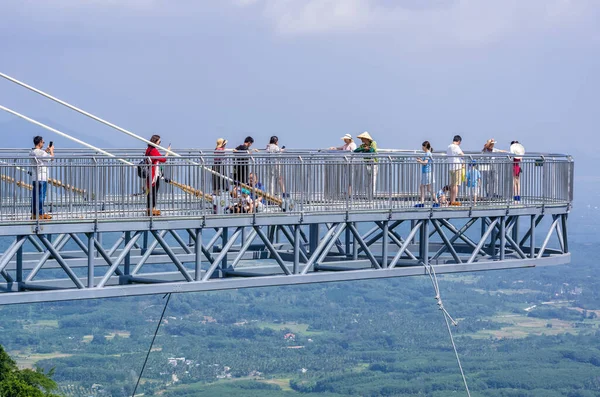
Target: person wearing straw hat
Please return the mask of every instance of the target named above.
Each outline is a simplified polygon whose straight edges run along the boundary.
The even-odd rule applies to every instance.
[[[356,143],[353,140],[351,135],[350,134],[346,134],[340,138],[344,141],[344,145],[337,147],[330,147],[330,150],[355,151],[357,147]]]
[[[356,137],[361,140],[362,144],[353,151],[356,153],[377,153],[377,145],[375,140],[370,136],[369,132],[365,131]],[[367,160],[369,164],[367,165],[366,170],[369,181],[372,185],[370,191],[374,195],[376,191],[376,184],[378,171],[377,162],[377,158],[372,159],[368,158]],[[359,178],[359,182],[365,179],[363,178]]]
[[[227,182],[224,178],[226,173],[225,166],[223,163],[224,158],[222,156],[225,152],[225,148],[227,144],[227,140],[223,138],[218,138],[216,142],[216,146],[214,150],[214,164],[212,168],[215,173],[212,175],[213,185],[213,191],[215,195],[219,195],[223,190],[227,190]]]
[[[51,141],[49,145],[45,150],[42,149],[44,145],[44,139],[40,136],[36,136],[33,138],[34,148],[30,151],[31,161],[35,169],[31,172],[32,178],[32,214],[31,219],[44,219],[48,220],[52,218],[52,216],[44,212],[44,204],[46,196],[48,175],[48,164],[54,156],[54,146]]]
[[[509,149],[510,153],[516,155],[513,159],[513,187],[514,199],[517,203],[521,200],[520,193],[520,175],[522,171],[521,165],[522,157],[525,153],[525,149],[522,144],[515,140],[516,141],[511,141],[511,145]]]
[[[498,169],[497,171],[498,164],[495,164],[495,157],[484,157],[479,167],[482,177],[482,185],[485,189],[485,193],[487,197],[492,199],[495,198],[500,197],[499,192]],[[489,155],[492,153],[507,153],[507,151],[496,148],[495,145],[497,143],[495,139],[491,138],[486,141],[482,150],[482,154]]]

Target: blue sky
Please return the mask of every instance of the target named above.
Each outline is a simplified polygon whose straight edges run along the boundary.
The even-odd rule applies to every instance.
[[[529,151],[573,152],[578,160],[600,159],[592,139],[599,123],[598,100],[600,89],[600,2],[593,0],[427,0],[170,0],[3,0],[0,28],[2,60],[0,70],[144,136],[157,132],[176,147],[212,147],[220,135],[235,145],[250,133],[261,148],[274,133],[286,147],[306,148],[327,147],[339,143],[339,137],[368,130],[383,148],[418,148],[424,139],[430,140],[435,148],[444,149],[456,132],[464,136],[463,149],[479,150],[487,138],[495,137],[504,149],[512,139],[519,139]],[[0,81],[0,104],[83,135],[89,140],[121,147],[135,147],[139,142],[55,105],[5,81]],[[0,113],[0,134],[16,136],[7,146],[30,147],[30,136],[9,130],[11,117]]]

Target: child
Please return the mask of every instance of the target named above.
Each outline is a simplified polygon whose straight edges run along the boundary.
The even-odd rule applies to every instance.
[[[228,213],[252,213],[254,209],[254,202],[250,196],[250,191],[245,188],[236,187],[238,188],[233,189],[231,193],[232,199],[233,204],[228,207]]]
[[[448,205],[448,202],[447,195],[450,190],[450,189],[449,185],[445,185],[443,188],[438,191],[437,196],[437,200],[439,204],[439,205],[446,206]]]
[[[474,161],[473,163],[469,164],[469,168],[466,174],[466,183],[469,194],[472,198],[474,204],[477,204],[478,192],[481,181],[481,174],[479,170],[478,171],[477,166]]]
[[[438,207],[439,205],[438,201],[435,196],[433,190],[433,176],[432,165],[433,161],[432,152],[432,148],[429,141],[424,141],[422,144],[422,149],[425,153],[424,158],[417,158],[417,162],[422,165],[421,170],[420,198],[420,203],[415,205],[415,207],[424,207],[425,193],[427,189],[430,193],[434,207]]]

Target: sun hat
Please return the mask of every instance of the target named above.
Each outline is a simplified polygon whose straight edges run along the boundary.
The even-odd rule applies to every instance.
[[[346,140],[347,139],[352,140],[352,136],[350,134],[346,134],[342,137],[341,138],[342,140]]]
[[[357,138],[362,139],[366,139],[372,141],[373,141],[373,139],[367,131],[364,132],[357,136]]]
[[[227,144],[227,140],[223,138],[218,138],[216,142],[216,147],[219,148],[220,148],[226,145]]]
[[[511,154],[515,154],[516,155],[521,156],[525,154],[525,149],[523,145],[518,142],[512,143],[509,150]]]

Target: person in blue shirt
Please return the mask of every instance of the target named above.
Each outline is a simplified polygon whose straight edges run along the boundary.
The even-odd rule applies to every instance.
[[[437,198],[433,191],[433,183],[434,183],[432,166],[433,160],[432,152],[433,150],[429,141],[424,141],[422,144],[422,148],[425,154],[422,158],[417,158],[417,162],[422,165],[421,170],[420,197],[420,203],[416,204],[415,207],[424,207],[424,203],[426,191],[427,189],[431,195],[431,199],[434,207],[438,207],[439,205]]]
[[[481,183],[481,174],[477,167],[477,166],[474,160],[469,166],[468,170],[466,174],[466,184],[468,191],[469,195],[475,205],[477,202],[479,187]]]

